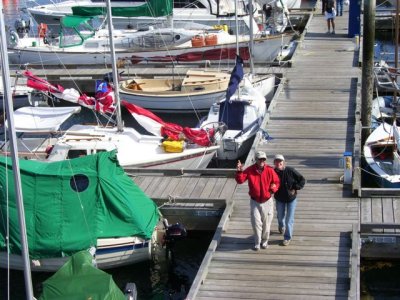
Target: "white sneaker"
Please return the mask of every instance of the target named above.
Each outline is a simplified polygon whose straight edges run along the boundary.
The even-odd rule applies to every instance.
[[[262,249],[267,249],[269,247],[268,242],[269,241],[262,243],[261,246]]]

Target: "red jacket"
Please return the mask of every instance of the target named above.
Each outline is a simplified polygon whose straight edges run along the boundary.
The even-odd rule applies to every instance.
[[[248,180],[249,190],[249,194],[252,199],[260,203],[265,202],[271,198],[271,192],[274,193],[279,189],[280,183],[279,178],[274,169],[266,165],[260,174],[257,170],[257,165],[255,164],[250,166],[241,172],[237,172],[235,178],[237,183],[241,184]],[[276,187],[274,189],[270,189],[271,183],[275,183]]]

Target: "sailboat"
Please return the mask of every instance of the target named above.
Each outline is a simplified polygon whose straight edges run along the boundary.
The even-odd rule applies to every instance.
[[[233,6],[230,1],[197,0],[195,1],[169,1],[173,7],[173,11],[175,23],[174,27],[180,27],[180,24],[192,22],[210,26],[217,25],[226,25],[235,33],[237,29],[235,25]],[[103,1],[81,0],[66,0],[57,2],[55,1],[50,4],[40,5],[27,8],[28,13],[35,19],[38,24],[43,23],[47,24],[50,30],[57,32],[59,31],[60,21],[65,15],[71,15],[79,12],[82,8],[86,11],[97,10],[101,10],[105,11],[105,5]],[[115,16],[113,23],[115,29],[125,29],[134,28],[138,29],[145,26],[163,27],[169,22],[168,18],[162,17],[158,17],[155,15],[145,16]],[[141,5],[146,1],[140,0],[136,1],[114,0],[111,3],[113,8],[122,10],[127,7],[132,7]],[[247,30],[241,33],[248,33],[247,18],[240,17],[239,22],[239,29],[245,28]],[[241,5],[239,8],[239,16],[247,16],[247,9],[245,1],[241,1]],[[100,23],[104,21],[102,14],[99,18]]]
[[[223,128],[218,130],[215,139],[220,146],[217,152],[217,159],[222,160],[235,160],[246,154],[249,150],[251,146],[256,134],[259,130],[266,111],[266,97],[270,97],[274,93],[275,85],[275,76],[271,74],[266,76],[255,76],[253,73],[253,68],[251,63],[251,72],[244,75],[243,66],[243,61],[238,54],[236,64],[232,72],[225,99],[216,103],[211,107],[207,116],[200,124],[200,128],[209,129]]]
[[[96,30],[88,24],[93,16],[105,14],[103,9],[90,10],[83,7],[78,7],[74,15],[62,17],[61,36],[48,34],[46,26],[40,24],[38,37],[19,37],[17,33],[11,31],[8,42],[10,61],[15,64],[25,64],[68,65],[111,64],[111,59],[118,59],[123,62],[142,63],[162,61],[186,61],[225,60],[234,59],[236,43],[239,43],[240,52],[248,52],[249,34],[232,35],[222,28],[200,28],[192,22],[185,23],[185,27],[194,29],[179,28],[171,24],[165,27],[159,28],[149,25],[146,30],[131,29],[113,30],[113,36],[115,40],[115,56],[111,57],[107,52],[109,35],[105,29]],[[249,23],[250,33],[254,35],[252,48],[253,62],[263,63],[274,61],[283,45],[287,44],[293,37],[293,33],[268,34],[259,31],[252,14]],[[119,8],[114,8],[113,15],[148,16],[166,16],[172,20],[172,1],[156,0],[151,0],[140,6]],[[243,60],[247,58],[242,55]]]
[[[173,113],[200,111],[208,111],[212,104],[223,99],[229,82],[230,74],[227,72],[222,72],[192,69],[187,71],[185,76],[174,75],[173,78],[144,78],[136,77],[121,82],[121,90],[120,94],[126,101],[150,110],[156,112],[175,112]]]
[[[157,206],[124,172],[118,162],[115,151],[111,151],[83,157],[51,163],[34,160],[21,160],[20,164],[27,225],[27,235],[29,243],[30,264],[33,271],[56,271],[65,263],[69,256],[78,251],[94,248],[98,268],[105,269],[130,264],[149,259],[164,231]],[[21,247],[19,236],[19,227],[15,226],[16,220],[16,211],[10,200],[10,218],[9,249],[10,267],[14,269],[23,269],[20,253]],[[3,187],[7,187],[12,170],[10,160],[0,156],[0,182]],[[6,233],[3,226],[0,230],[0,267],[6,267]],[[0,196],[0,206],[3,214],[8,203],[4,192]],[[10,193],[10,199],[15,197],[15,193]]]
[[[376,176],[374,177],[381,187],[390,188],[400,188],[400,154],[398,145],[400,145],[400,136],[398,127],[395,120],[392,124],[386,123],[384,122],[375,129],[369,136],[365,142],[363,149],[364,157],[367,164],[372,170]]]
[[[47,149],[46,161],[58,161],[101,152],[116,149],[119,162],[123,167],[136,167],[169,169],[174,168],[187,168],[191,169],[206,168],[210,161],[214,157],[219,146],[213,142],[213,132],[199,129],[183,128],[175,124],[167,123],[154,116],[153,119],[157,119],[151,129],[145,128],[148,133],[140,133],[135,128],[123,126],[121,118],[120,103],[130,111],[132,104],[119,100],[118,82],[114,82],[114,90],[110,90],[108,96],[117,98],[114,105],[106,109],[102,104],[93,97],[82,95],[74,89],[64,89],[60,86],[52,85],[45,80],[34,76],[31,72],[27,71],[22,74],[28,77],[27,83],[36,89],[49,92],[53,96],[94,110],[107,118],[109,123],[107,126],[78,124],[73,125],[69,128],[57,139],[50,141],[46,141]],[[36,130],[40,125],[37,121],[37,116],[30,114],[22,116],[23,123],[30,122]],[[52,118],[51,114],[41,116],[44,124],[48,124]],[[114,114],[116,117],[116,123],[112,123]]]

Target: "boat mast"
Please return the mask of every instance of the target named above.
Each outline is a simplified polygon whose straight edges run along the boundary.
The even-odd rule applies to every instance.
[[[253,37],[253,23],[254,19],[253,14],[253,4],[252,0],[249,0],[248,4],[250,23],[250,28],[249,26],[250,34],[249,50],[250,54],[250,73],[253,74],[254,74],[253,54],[253,48],[254,44]]]
[[[395,27],[395,34],[394,38],[395,48],[395,55],[394,62],[395,66],[394,78],[392,79],[394,84],[395,85],[392,86],[397,87],[397,80],[398,76],[397,75],[399,71],[398,68],[398,56],[399,46],[398,48],[399,40],[399,6],[400,0],[397,0],[396,3]],[[397,99],[399,90],[395,89],[393,93],[393,97],[392,101],[393,107],[393,126],[395,126],[398,108],[398,103]]]
[[[239,34],[238,17],[237,11],[238,5],[238,0],[236,0],[234,1],[235,17],[236,35],[236,55],[239,56]],[[237,90],[237,94],[239,100],[241,95],[240,90],[240,85],[238,85]],[[237,63],[237,59],[235,59],[236,64]]]
[[[31,273],[27,235],[26,229],[21,180],[18,156],[18,148],[16,142],[16,135],[13,116],[13,104],[12,100],[10,74],[8,57],[6,36],[2,1],[0,1],[0,33],[1,41],[0,45],[1,51],[1,57],[3,81],[5,102],[5,108],[8,125],[8,130],[10,137],[11,155],[14,179],[14,186],[16,198],[20,232],[21,237],[22,259],[23,257],[26,299],[34,299],[32,284]]]
[[[112,70],[113,78],[114,90],[116,106],[117,116],[117,127],[119,132],[123,132],[123,126],[121,116],[121,110],[119,92],[119,85],[118,72],[116,64],[115,52],[112,31],[113,33],[113,27],[112,16],[110,0],[107,0],[106,3],[107,8],[108,26],[109,36],[110,48],[111,56]]]

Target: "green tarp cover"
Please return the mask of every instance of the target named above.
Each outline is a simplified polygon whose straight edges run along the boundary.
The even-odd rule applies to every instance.
[[[96,246],[97,238],[132,236],[138,236],[149,239],[159,219],[159,213],[156,205],[124,172],[118,163],[115,151],[111,151],[58,162],[49,163],[30,160],[20,160],[20,166],[30,258],[38,258],[59,257],[65,255],[71,255],[77,251],[87,249],[91,246]],[[5,250],[7,199],[9,199],[10,245],[11,253],[21,254],[19,225],[15,198],[11,160],[0,156],[0,211],[3,224],[0,228],[0,250]]]
[[[39,300],[76,300],[90,299],[93,300],[126,300],[125,296],[112,279],[112,276],[96,268],[92,264],[92,255],[87,251],[80,251],[72,256],[57,272],[43,283],[43,291]]]
[[[121,7],[112,7],[112,16],[129,17],[138,17],[142,16],[157,17],[172,15],[173,11],[173,0],[149,0],[144,4],[139,6]],[[106,15],[107,11],[105,7],[94,7],[76,6],[72,7],[73,15],[82,16],[91,16]]]
[[[90,17],[76,16],[71,16],[67,15],[67,16],[62,17],[60,22],[63,27],[72,27],[70,28],[76,27],[81,24],[83,23],[87,23],[87,22],[92,19]]]

